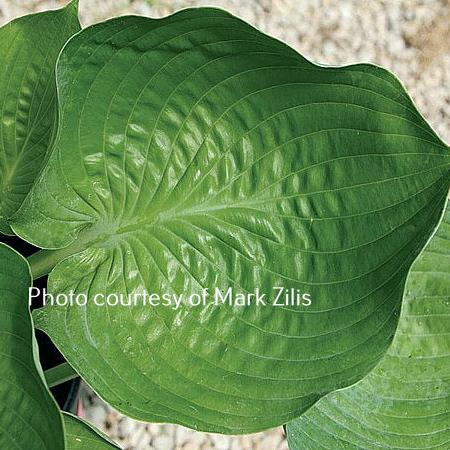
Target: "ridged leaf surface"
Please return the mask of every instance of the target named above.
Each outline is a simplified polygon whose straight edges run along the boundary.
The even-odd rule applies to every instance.
[[[85,306],[47,306],[36,314],[37,323],[51,337],[70,363],[105,400],[126,414],[143,420],[180,423],[196,429],[243,434],[282,424],[301,414],[326,393],[358,381],[379,361],[391,341],[398,319],[405,280],[410,266],[438,223],[449,186],[449,151],[421,117],[398,81],[390,73],[368,64],[329,69],[312,64],[290,48],[221,10],[195,8],[158,20],[136,17],[119,18],[85,29],[66,45],[57,68],[61,123],[51,159],[12,224],[16,233],[35,244],[55,250],[45,257],[50,261],[59,261],[49,277],[49,291],[56,293],[74,291],[87,294],[153,292],[187,295],[216,287],[246,293],[259,289],[268,295],[268,306],[234,306],[209,304],[205,307],[99,307],[91,301]],[[311,294],[312,306],[270,306],[275,285]]]

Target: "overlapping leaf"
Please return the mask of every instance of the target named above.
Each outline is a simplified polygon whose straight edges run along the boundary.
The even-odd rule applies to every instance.
[[[63,416],[65,429],[66,443],[66,450],[104,450],[119,449],[116,445],[111,442],[104,436],[100,435],[98,431],[94,430],[89,424],[70,414],[64,412]]]
[[[288,437],[291,450],[346,449],[448,449],[450,445],[450,233],[450,207],[447,207],[446,215],[436,234],[413,267],[408,279],[400,323],[392,345],[386,355],[370,374],[354,386],[329,395],[320,401],[304,415],[288,425]]]
[[[64,441],[61,417],[56,403],[51,396],[44,382],[38,359],[30,313],[28,306],[28,289],[31,284],[31,278],[28,264],[20,255],[4,244],[0,244],[0,351],[0,448],[7,449],[60,450],[64,449]]]
[[[0,232],[10,234],[11,230],[7,222],[11,215],[17,211],[39,172],[48,150],[55,129],[57,108],[56,104],[55,65],[58,54],[69,37],[80,29],[77,17],[77,4],[75,0],[63,9],[30,15],[17,19],[0,28]]]
[[[310,63],[291,49],[223,11],[211,9],[187,10],[160,20],[132,17],[119,18],[85,29],[66,45],[57,67],[61,125],[49,162],[12,224],[16,233],[49,251],[36,261],[35,274],[42,273],[59,261],[49,277],[50,292],[75,292],[88,294],[153,292],[189,295],[208,288],[233,286],[236,292],[252,292],[257,288],[268,295],[269,307],[214,305],[203,307],[100,307],[91,301],[86,306],[46,307],[35,314],[38,325],[50,335],[70,363],[105,400],[125,413],[143,420],[177,422],[197,429],[243,434],[284,423],[301,414],[323,395],[358,381],[379,361],[391,341],[397,323],[405,280],[410,266],[439,222],[450,180],[450,152],[421,117],[400,84],[390,73],[369,64],[327,69]],[[270,306],[274,285],[311,293],[311,307]]]

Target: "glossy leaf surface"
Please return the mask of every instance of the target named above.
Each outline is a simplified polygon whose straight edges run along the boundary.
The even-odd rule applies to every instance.
[[[0,233],[12,234],[7,220],[18,210],[40,170],[49,148],[55,128],[57,108],[56,103],[55,68],[56,60],[61,49],[70,36],[81,29],[77,18],[77,2],[73,2],[65,8],[21,17],[0,28]]]
[[[115,445],[97,431],[89,424],[79,418],[67,413],[63,413],[66,441],[66,450],[103,450],[120,449]]]
[[[291,450],[346,449],[448,449],[450,445],[450,232],[450,207],[448,207],[443,221],[426,249],[414,265],[408,279],[400,322],[392,346],[377,367],[365,378],[354,386],[329,395],[320,401],[304,415],[288,425],[288,438]]]
[[[31,278],[28,264],[20,255],[4,244],[0,244],[0,351],[1,355],[0,362],[0,448],[5,449],[64,450],[62,420],[56,403],[51,396],[45,384],[39,362],[31,318],[28,306],[28,289],[31,284]]]
[[[268,307],[217,305],[193,307],[185,303],[178,309],[160,306],[99,307],[91,301],[84,307],[46,307],[36,314],[37,323],[51,337],[70,363],[105,400],[126,414],[144,420],[180,423],[196,429],[244,434],[284,423],[301,414],[324,394],[358,381],[379,361],[391,341],[397,323],[407,270],[438,223],[449,186],[449,151],[420,116],[397,80],[389,72],[366,64],[334,69],[316,66],[285,45],[265,35],[224,11],[196,8],[159,20],[136,17],[117,18],[84,30],[66,45],[57,68],[61,122],[58,138],[48,164],[13,222],[16,233],[43,248],[52,248],[34,268],[37,273],[59,261],[50,276],[49,289],[55,293],[75,291],[84,294],[156,292],[183,295],[232,286],[236,292],[253,293],[257,287],[267,295]],[[311,294],[312,306],[272,306],[274,285]]]

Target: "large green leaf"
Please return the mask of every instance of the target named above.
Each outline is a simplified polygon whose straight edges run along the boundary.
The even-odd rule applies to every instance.
[[[65,412],[63,415],[65,429],[66,443],[66,450],[106,450],[117,449],[119,448],[96,430],[90,425],[79,418]]]
[[[346,449],[450,449],[450,243],[450,205],[438,231],[413,267],[408,279],[400,323],[392,345],[386,355],[372,372],[360,382],[353,386],[325,397],[303,416],[288,425],[288,439],[291,450]]]
[[[7,222],[11,215],[17,211],[39,172],[48,150],[55,128],[57,107],[56,106],[55,65],[57,57],[63,45],[71,35],[78,31],[80,27],[77,17],[77,1],[73,1],[66,8],[26,16],[15,20],[0,28],[0,232],[10,234],[11,230]]]
[[[438,223],[450,181],[450,153],[417,112],[400,83],[389,73],[370,64],[328,69],[312,64],[286,46],[223,11],[197,8],[158,20],[136,17],[117,18],[84,30],[67,44],[57,66],[61,124],[51,159],[12,224],[18,235],[43,248],[56,249],[34,258],[32,268],[37,276],[57,263],[48,280],[51,293],[75,292],[88,294],[156,292],[188,295],[208,288],[234,286],[237,292],[252,292],[258,287],[271,298],[273,285],[311,293],[311,307],[246,306],[168,307],[100,307],[91,301],[85,306],[48,306],[36,313],[37,325],[49,334],[70,363],[105,400],[126,414],[143,420],[177,422],[197,429],[241,434],[277,425],[300,415],[324,394],[358,381],[379,361],[391,341],[397,323],[405,280],[410,266]]]
[[[31,277],[28,264],[19,254],[4,244],[0,244],[0,259],[1,263],[0,274],[0,392],[0,449],[12,449],[55,450],[64,449],[62,421],[59,411],[45,384],[39,363],[31,318],[28,306],[28,289],[31,284]]]

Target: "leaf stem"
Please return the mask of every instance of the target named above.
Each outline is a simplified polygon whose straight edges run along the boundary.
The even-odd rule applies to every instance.
[[[79,374],[66,362],[45,371],[44,374],[47,384],[49,388],[56,386],[73,379],[79,377]]]
[[[85,246],[85,241],[79,237],[73,243],[66,247],[59,249],[43,249],[36,252],[27,258],[28,262],[30,266],[33,279],[34,280],[49,274],[58,263],[69,256],[84,250]]]
[[[35,280],[50,273],[50,272],[61,259],[65,256],[62,251],[63,249],[59,250],[42,250],[38,251],[27,258],[28,262],[30,266],[33,279]]]

